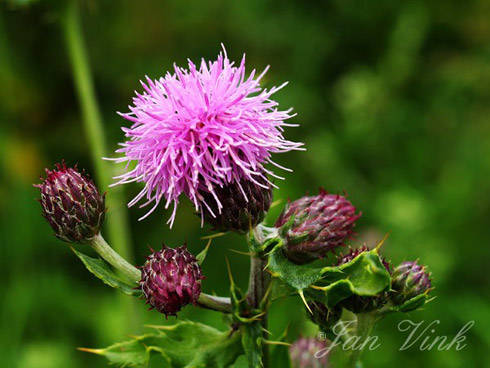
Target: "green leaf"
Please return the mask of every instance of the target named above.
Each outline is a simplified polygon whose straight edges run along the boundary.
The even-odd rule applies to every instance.
[[[350,262],[334,267],[316,267],[309,265],[298,265],[291,262],[284,255],[281,247],[276,247],[269,256],[268,268],[274,276],[280,278],[299,293],[303,293],[308,297],[321,301],[332,307],[342,300],[354,294],[362,296],[375,296],[390,286],[390,276],[383,265],[380,259],[376,249],[362,253]]]
[[[87,269],[89,271],[94,275],[100,279],[107,285],[118,289],[124,293],[130,295],[140,296],[141,291],[134,288],[138,285],[131,284],[120,277],[115,273],[105,261],[99,258],[93,258],[82,253],[72,248],[73,251],[77,256],[83,263]]]
[[[171,326],[153,326],[156,332],[134,337],[128,341],[115,344],[104,349],[80,349],[106,357],[110,363],[132,367],[155,367],[180,368],[213,367],[220,368],[229,367],[234,363],[238,356],[243,354],[243,350],[239,331],[222,332],[207,325],[189,321],[183,321]]]

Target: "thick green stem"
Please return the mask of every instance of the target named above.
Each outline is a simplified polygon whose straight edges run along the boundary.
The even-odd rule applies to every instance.
[[[81,26],[78,4],[78,0],[69,0],[62,22],[62,27],[71,64],[74,84],[82,112],[83,124],[89,145],[89,149],[95,169],[96,179],[102,191],[107,191],[108,187],[112,180],[113,168],[101,158],[107,154],[105,138],[101,116],[95,95],[95,91]],[[115,188],[106,194],[106,201],[108,209],[107,226],[109,237],[116,250],[122,254],[128,259],[132,259],[130,241],[129,224],[127,211],[124,201],[121,188]]]
[[[373,313],[358,313],[357,316],[357,321],[356,336],[359,337],[359,341],[361,344],[364,343],[369,336],[373,329],[377,319],[377,316]],[[351,351],[348,362],[347,368],[357,368],[361,366],[360,359],[363,350],[359,348]]]
[[[128,278],[132,282],[138,283],[141,278],[141,271],[139,270],[127,261],[121,256],[112,248],[109,245],[102,236],[99,234],[92,238],[90,243],[94,250],[107,262],[122,274]]]
[[[99,255],[102,258],[132,282],[138,284],[141,278],[141,271],[139,270],[127,261],[113,249],[110,246],[100,234],[91,239],[90,245]],[[231,302],[229,298],[214,296],[203,293],[201,293],[198,300],[198,305],[204,308],[218,311],[226,313],[231,313]]]
[[[198,305],[204,308],[219,311],[225,313],[231,313],[232,309],[230,298],[224,297],[214,296],[203,293],[201,293],[198,300]]]
[[[253,255],[250,259],[250,267],[249,284],[247,296],[247,300],[252,307],[258,309],[265,304],[264,298],[266,295],[270,282],[270,275],[265,271],[266,259],[262,258],[257,255]],[[262,363],[264,368],[268,368],[268,344],[262,344]],[[264,314],[261,318],[261,324],[264,330],[264,338],[266,333],[268,322],[267,310],[263,310]]]

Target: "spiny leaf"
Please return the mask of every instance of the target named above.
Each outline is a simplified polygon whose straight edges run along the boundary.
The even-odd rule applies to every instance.
[[[115,344],[104,349],[79,349],[106,357],[110,363],[118,364],[122,366],[137,367],[157,367],[179,368],[212,367],[221,368],[230,367],[235,361],[239,355],[244,354],[239,332],[222,332],[206,325],[194,322],[184,321],[172,326],[154,326],[155,332],[135,337],[128,341]]]
[[[391,277],[384,267],[377,253],[377,249],[362,253],[351,261],[339,266],[329,267],[317,267],[309,265],[298,265],[289,261],[283,253],[281,247],[276,247],[269,256],[268,268],[274,276],[280,278],[301,295],[318,300],[332,307],[342,300],[353,294],[364,296],[373,296],[390,287]]]
[[[94,275],[101,280],[107,285],[118,289],[124,293],[129,295],[133,295],[137,296],[141,294],[140,290],[135,289],[136,284],[131,284],[118,276],[110,267],[106,262],[99,258],[93,258],[82,253],[72,248],[72,250],[75,254],[83,263],[87,269],[89,271]]]

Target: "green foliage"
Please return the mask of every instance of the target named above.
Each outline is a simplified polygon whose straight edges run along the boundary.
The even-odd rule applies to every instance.
[[[268,268],[274,276],[281,279],[298,292],[324,303],[329,307],[333,307],[342,300],[354,294],[361,296],[374,296],[390,287],[390,276],[381,262],[376,249],[362,253],[351,261],[342,265],[334,267],[317,267],[309,265],[297,265],[289,261],[283,253],[281,247],[277,246],[270,254]]]
[[[73,251],[76,255],[83,263],[87,269],[89,271],[94,275],[101,280],[107,285],[118,289],[125,294],[130,295],[139,296],[142,292],[134,286],[137,286],[124,280],[115,273],[105,261],[99,258],[93,258],[82,253],[72,248]]]
[[[115,344],[103,349],[80,349],[105,357],[110,363],[117,364],[123,367],[160,367],[164,366],[168,368],[205,368],[209,367],[222,368],[231,366],[243,351],[240,339],[240,333],[236,331],[222,332],[209,326],[194,322],[186,321],[170,326],[154,326],[155,332],[134,337],[128,341]]]

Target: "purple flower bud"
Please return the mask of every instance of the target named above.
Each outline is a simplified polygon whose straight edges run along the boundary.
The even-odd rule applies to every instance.
[[[329,366],[327,349],[329,347],[325,341],[321,341],[315,338],[309,338],[301,337],[292,344],[289,349],[292,368],[325,368]]]
[[[184,306],[190,303],[196,304],[201,292],[201,280],[204,278],[201,273],[201,269],[195,257],[189,252],[188,252],[185,245],[177,248],[171,248],[164,246],[162,250],[151,254],[141,269],[141,277],[140,286],[149,305],[165,315],[175,315]]]
[[[352,295],[341,302],[341,306],[355,313],[363,313],[372,311],[381,308],[388,300],[388,296],[386,292],[382,292],[381,294],[374,296],[366,296]],[[362,246],[355,249],[351,249],[343,255],[339,256],[337,266],[350,262],[362,253],[369,251],[368,246]],[[383,257],[379,257],[386,270],[391,274],[391,264]]]
[[[431,288],[430,274],[425,271],[425,266],[418,265],[416,261],[414,262],[404,262],[395,268],[392,278],[392,287],[393,291],[392,296],[392,300],[396,305],[400,305],[413,298],[424,293]]]
[[[40,189],[41,195],[40,203],[42,207],[43,215],[48,221],[58,238],[67,242],[86,242],[99,233],[101,227],[103,223],[105,214],[105,195],[101,195],[92,180],[78,172],[76,167],[72,168],[67,168],[65,163],[56,164],[56,169],[51,171],[46,169],[47,179],[40,178],[43,182],[34,186]]]
[[[205,221],[212,225],[216,230],[223,231],[233,231],[241,233],[245,233],[254,228],[264,219],[265,215],[269,209],[272,199],[272,188],[269,183],[261,184],[246,180],[229,183],[222,187],[215,187],[214,194],[210,192],[200,192],[206,206],[202,206]],[[219,208],[218,203],[221,205]]]
[[[344,196],[329,194],[322,189],[318,196],[306,196],[288,204],[277,220],[275,225],[285,242],[285,253],[290,260],[299,264],[304,264],[323,257],[330,251],[344,244],[345,239],[350,236],[356,220],[360,217],[353,205]]]

